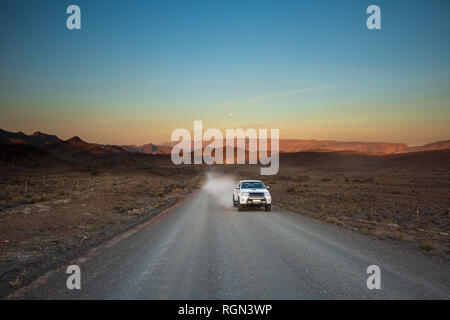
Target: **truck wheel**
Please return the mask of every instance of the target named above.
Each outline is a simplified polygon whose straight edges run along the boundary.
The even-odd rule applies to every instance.
[[[272,209],[272,205],[270,204],[268,205],[266,205],[265,210],[267,211],[271,211]]]
[[[237,204],[238,208],[238,211],[243,211],[244,209],[244,208],[241,204],[238,198],[238,206]]]
[[[236,202],[234,198],[234,195],[233,198],[233,207],[236,207],[237,206]]]

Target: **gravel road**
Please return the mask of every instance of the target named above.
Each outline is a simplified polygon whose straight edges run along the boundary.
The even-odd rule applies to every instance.
[[[408,249],[401,244],[379,240],[275,207],[271,213],[256,209],[239,212],[231,204],[233,181],[227,177],[210,176],[209,181],[198,191],[188,196],[183,203],[152,224],[111,245],[102,247],[91,257],[80,263],[82,284],[81,290],[67,290],[65,270],[60,269],[17,297],[36,299],[415,299],[450,299],[450,270],[448,262],[417,251]],[[365,272],[370,265],[378,265],[381,269],[381,290],[369,290],[365,284],[369,275]]]

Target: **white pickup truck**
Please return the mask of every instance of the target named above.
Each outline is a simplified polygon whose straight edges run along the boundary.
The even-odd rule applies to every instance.
[[[241,180],[235,187],[233,194],[233,206],[238,208],[239,211],[242,211],[246,206],[250,206],[265,207],[265,211],[271,211],[272,205],[272,200],[269,190],[268,192],[269,187],[264,185],[263,181],[253,180]]]

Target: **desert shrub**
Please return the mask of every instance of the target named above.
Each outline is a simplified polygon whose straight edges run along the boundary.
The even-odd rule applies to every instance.
[[[371,177],[367,178],[356,178],[352,181],[359,183],[370,183],[374,182],[374,179]]]
[[[39,201],[40,198],[38,196],[34,196],[28,201],[32,204],[33,204]]]
[[[338,218],[330,216],[327,216],[325,219],[326,222],[337,225],[342,225],[341,221]]]
[[[325,177],[320,180],[323,182],[328,182],[332,180],[331,178]]]
[[[36,195],[32,197],[29,201],[30,204],[32,204],[45,201],[47,200],[47,197],[44,195],[38,196]]]
[[[290,187],[286,189],[286,192],[289,194],[294,194],[296,191],[294,187]]]
[[[427,251],[431,251],[435,249],[434,245],[429,242],[425,241],[426,242],[422,242],[419,246],[420,249]]]
[[[15,205],[23,203],[27,202],[26,201],[25,197],[21,196],[17,196],[12,199],[12,204]]]

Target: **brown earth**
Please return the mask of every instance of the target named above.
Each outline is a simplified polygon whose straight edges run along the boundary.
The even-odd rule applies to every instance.
[[[20,175],[16,172],[9,174],[4,173],[1,181],[0,210],[0,297],[28,283],[45,272],[67,262],[123,232],[158,215],[163,209],[171,206],[201,184],[202,176],[197,168],[183,170],[169,166],[164,168],[153,166],[149,168],[133,169],[128,168],[110,169],[98,167],[94,169],[74,168],[67,170],[55,167],[51,170],[39,168],[29,169]]]
[[[446,257],[450,257],[450,150],[444,150],[420,153],[379,157],[348,153],[302,153],[281,155],[279,173],[274,176],[259,176],[259,166],[226,166],[223,170],[234,175],[238,179],[260,179],[270,186],[274,204],[295,212],[312,216],[343,227],[381,238],[402,242]]]

